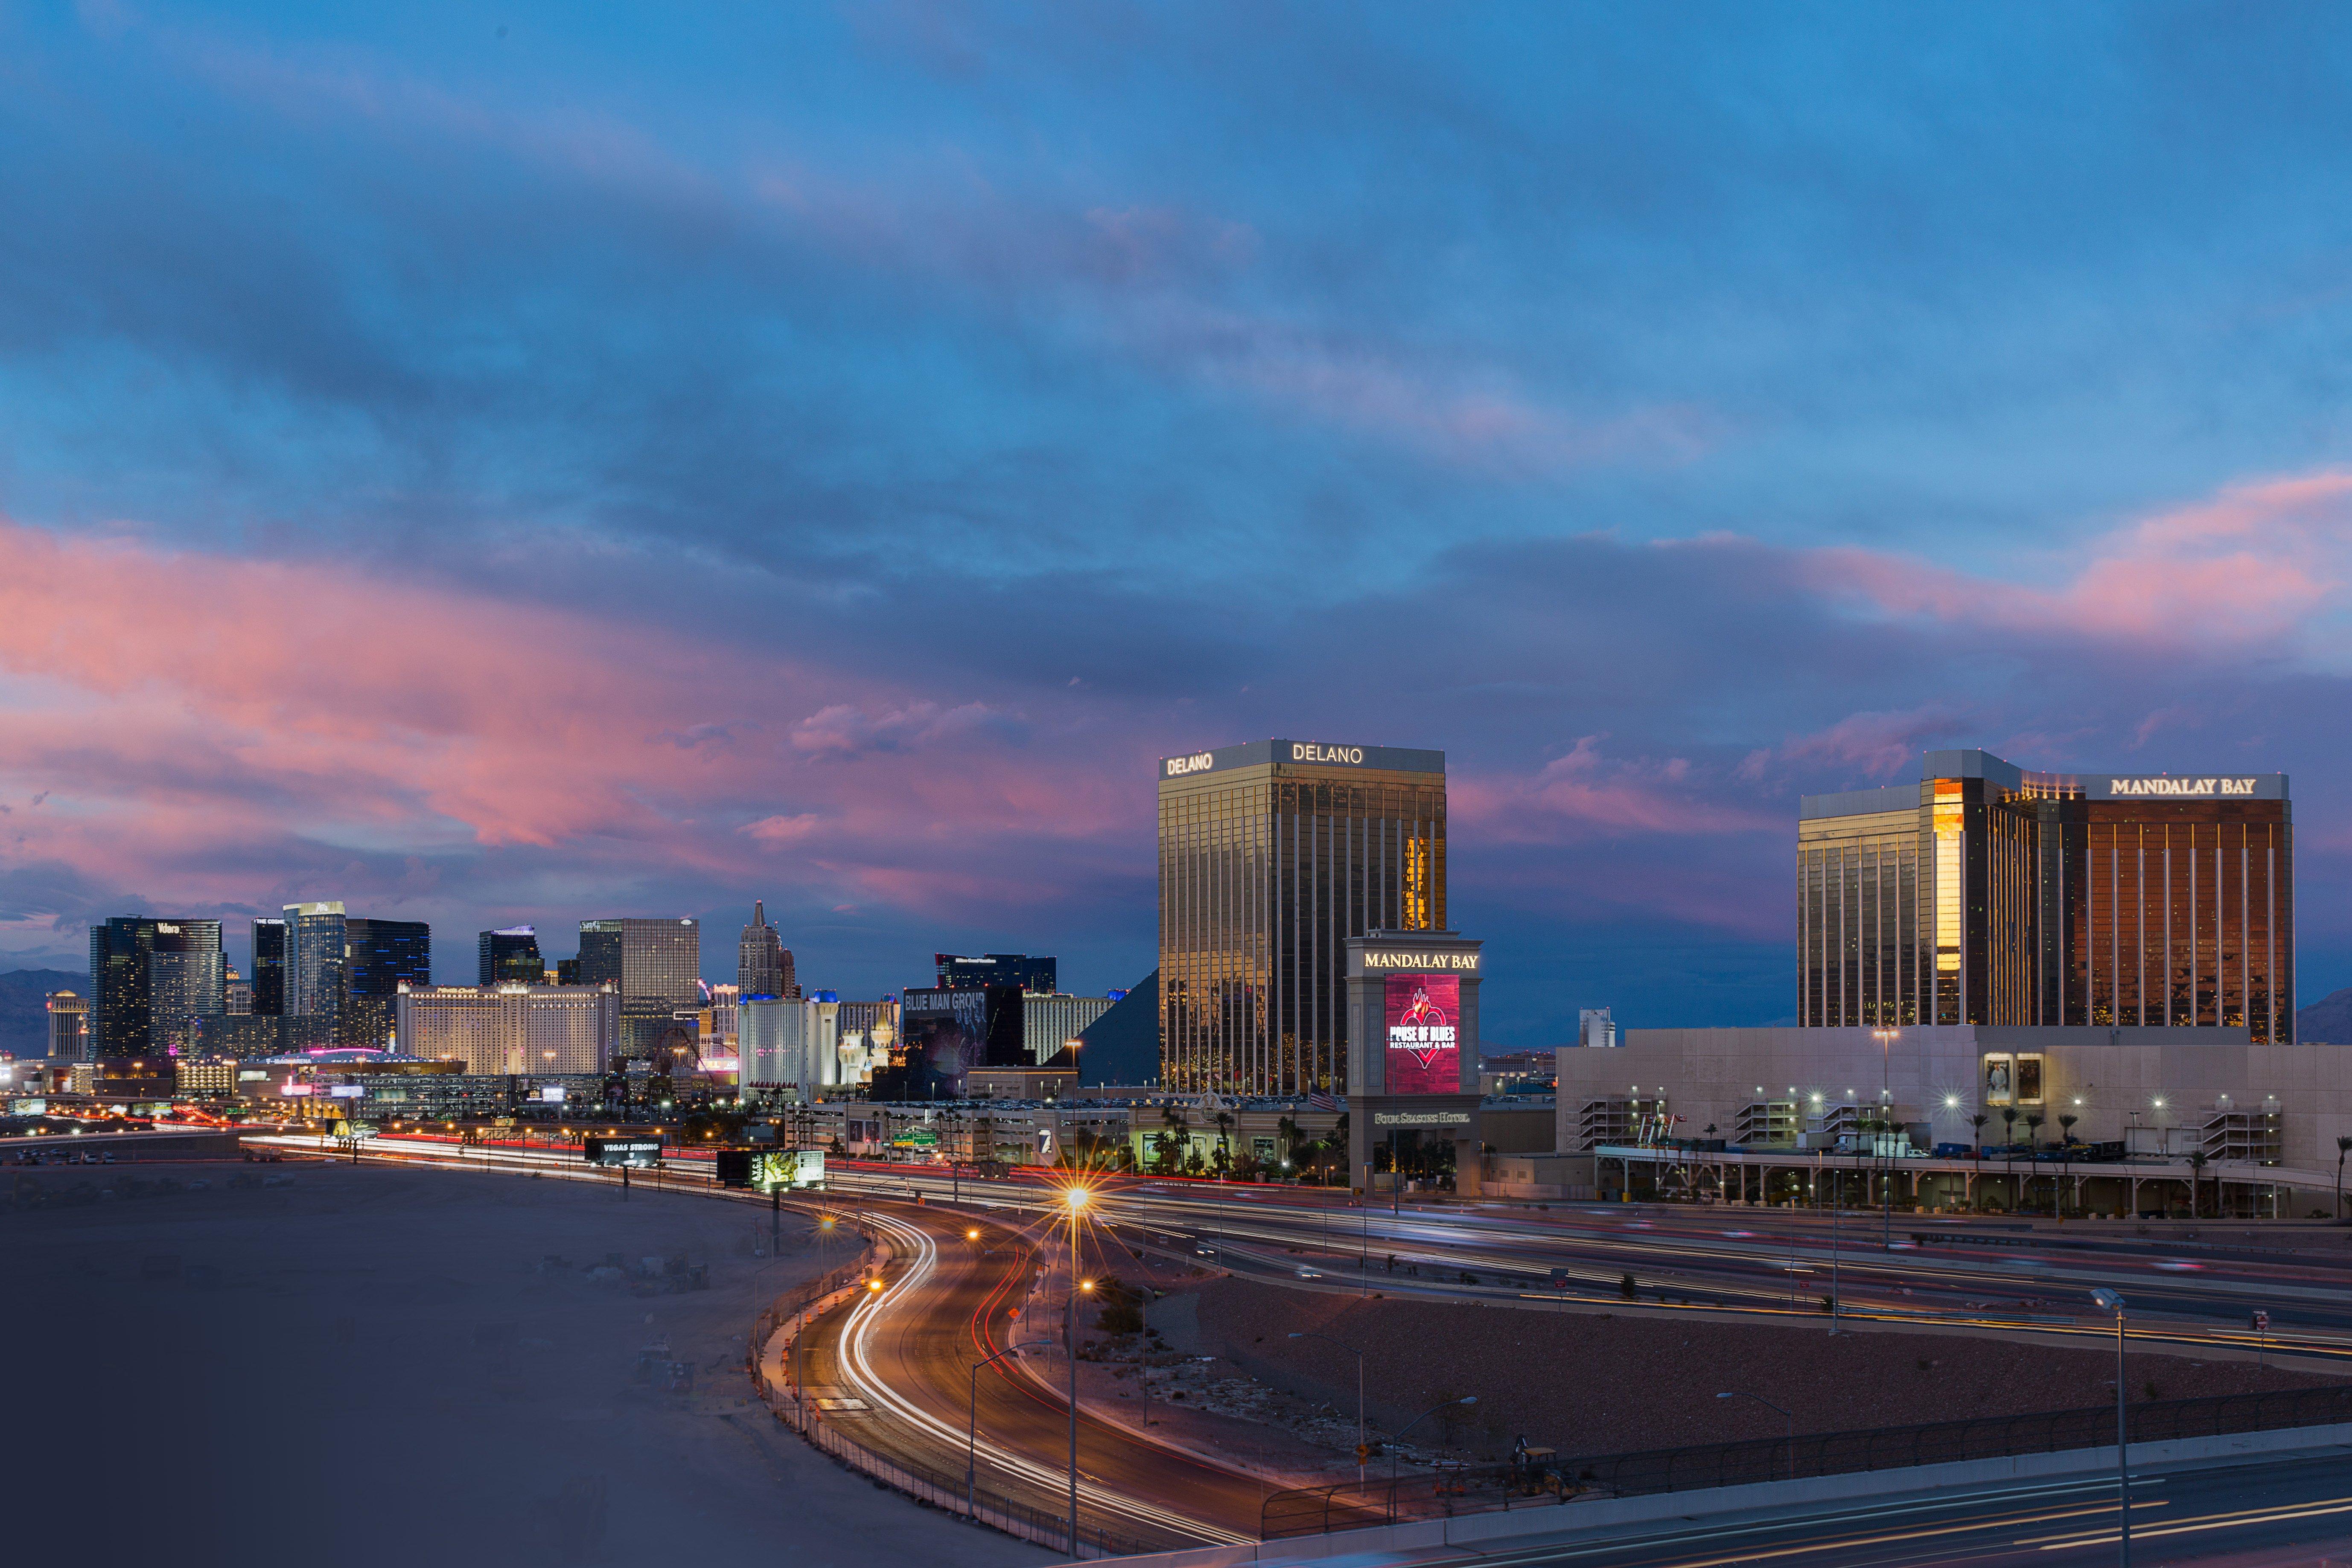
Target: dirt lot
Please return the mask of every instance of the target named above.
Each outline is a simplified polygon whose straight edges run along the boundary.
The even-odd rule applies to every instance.
[[[920,1560],[983,1565],[1046,1562],[1053,1555],[880,1491],[779,1429],[749,1391],[745,1336],[763,1303],[815,1268],[816,1256],[788,1226],[782,1256],[767,1257],[768,1215],[707,1199],[533,1179],[317,1163],[159,1165],[0,1172],[0,1331],[10,1352],[11,1544],[22,1561],[104,1564],[152,1560],[244,1568],[642,1563],[787,1561],[808,1568]]]
[[[1192,1300],[1160,1308],[1171,1348],[1217,1361],[1189,1363],[1182,1375],[1206,1387],[1181,1403],[1238,1414],[1250,1408],[1246,1379],[1291,1400],[1261,1401],[1294,1437],[1318,1438],[1318,1428],[1283,1415],[1327,1406],[1353,1429],[1356,1360],[1318,1341],[1286,1339],[1292,1331],[1319,1331],[1367,1352],[1368,1397],[1375,1427],[1398,1424],[1449,1397],[1478,1396],[1444,1435],[1471,1453],[1499,1453],[1518,1435],[1573,1455],[1779,1435],[1781,1418],[1749,1400],[1717,1400],[1722,1390],[1754,1394],[1793,1413],[1800,1431],[1842,1430],[2101,1405],[2113,1399],[2113,1355],[2105,1347],[2058,1347],[1978,1335],[1871,1331],[1828,1334],[1826,1319],[1817,1325],[1745,1325],[1641,1315],[1590,1314],[1312,1294],[1231,1279],[1160,1277],[1156,1282]],[[2128,1373],[2134,1401],[2330,1384],[2326,1376],[2134,1351]],[[1335,1428],[1328,1416],[1318,1430],[1325,1442]]]

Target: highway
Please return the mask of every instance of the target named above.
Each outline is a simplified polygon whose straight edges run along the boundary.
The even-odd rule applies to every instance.
[[[1833,1292],[1843,1314],[1864,1321],[2070,1335],[2112,1331],[2088,1301],[2093,1289],[2114,1288],[2129,1300],[2136,1338],[2200,1350],[2283,1351],[2332,1361],[2352,1356],[2352,1232],[2301,1222],[2212,1222],[2140,1236],[2128,1222],[2063,1226],[1872,1215],[1675,1205],[1492,1205],[1442,1204],[1354,1206],[1343,1192],[1120,1177],[1100,1184],[1094,1214],[1133,1240],[1243,1275],[1309,1289],[1378,1290],[1387,1295],[1626,1305],[1623,1280],[1631,1275],[1641,1308],[1817,1320]],[[836,1169],[830,1181],[837,1192],[955,1201],[975,1212],[1033,1216],[1055,1201],[1051,1177],[979,1182],[900,1167]],[[2254,1310],[2270,1314],[2267,1332],[2251,1329]]]
[[[1574,1540],[1495,1542],[1473,1556],[1458,1547],[1381,1554],[1390,1568],[1422,1563],[1474,1563],[1486,1568],[1723,1568],[1745,1563],[1788,1568],[1899,1568],[1911,1564],[2035,1565],[2039,1568],[2110,1568],[2118,1559],[2116,1482],[2108,1476],[2040,1483],[2017,1482],[1875,1498],[1848,1504],[1769,1510],[1652,1529],[1582,1531]],[[2134,1473],[2133,1561],[2146,1565],[2222,1561],[2242,1568],[2352,1562],[2352,1487],[2344,1449],[2228,1467],[2186,1466]]]

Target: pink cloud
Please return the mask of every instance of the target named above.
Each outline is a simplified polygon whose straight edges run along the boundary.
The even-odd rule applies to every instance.
[[[1981,624],[1989,629],[2168,645],[2292,645],[2323,655],[2343,652],[2314,623],[2336,604],[2352,563],[2352,472],[2329,470],[2233,486],[2210,500],[2149,518],[2106,533],[2089,545],[2071,579],[2051,588],[1975,576],[1913,558],[1853,549],[1814,551],[1805,558],[1804,579],[1832,598],[1858,598],[1881,616]]]
[[[1640,833],[1669,834],[1749,832],[1770,825],[1766,815],[1706,799],[1701,780],[1685,758],[1612,760],[1600,752],[1601,735],[1579,737],[1570,752],[1549,762],[1531,778],[1457,777],[1449,784],[1449,809],[1453,819],[1471,825],[1490,842],[1555,843],[1567,838]]]

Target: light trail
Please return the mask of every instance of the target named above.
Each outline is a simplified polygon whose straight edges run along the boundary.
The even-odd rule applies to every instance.
[[[902,1290],[911,1295],[937,1268],[937,1246],[927,1231],[893,1216],[868,1210],[862,1216],[909,1247],[911,1261],[898,1280],[860,1300],[843,1328],[844,1364],[856,1370],[856,1384],[869,1400],[889,1409],[899,1420],[952,1450],[963,1451],[968,1437],[899,1394],[874,1369],[871,1339],[885,1310]],[[1246,1544],[1255,1540],[1103,1487],[1080,1472],[1080,1501],[1113,1516],[1193,1536],[1214,1544]],[[999,1468],[1043,1489],[1058,1489],[1067,1486],[1067,1468],[1050,1467],[988,1440],[978,1444],[980,1453]]]

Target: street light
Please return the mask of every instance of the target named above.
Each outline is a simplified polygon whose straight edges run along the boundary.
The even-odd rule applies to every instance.
[[[968,1415],[967,1518],[976,1517],[976,1385],[978,1371],[1008,1354],[1029,1348],[1051,1348],[1051,1341],[1029,1341],[1008,1345],[971,1366]]]
[[[1332,1344],[1356,1356],[1359,1363],[1359,1440],[1357,1447],[1360,1491],[1363,1482],[1364,1459],[1368,1457],[1364,1409],[1364,1352],[1330,1336],[1312,1331],[1295,1331],[1288,1334],[1289,1339],[1314,1338]]]
[[[2130,1568],[2130,1534],[2127,1444],[2128,1436],[2125,1353],[2126,1302],[2119,1293],[2103,1288],[2092,1291],[2092,1301],[2103,1310],[2114,1313],[2116,1328],[2116,1368],[2117,1472],[2119,1511],[2119,1562],[2122,1568]]]
[[[1074,1184],[1064,1191],[1069,1226],[1068,1263],[1074,1288],[1066,1297],[1065,1325],[1065,1350],[1068,1366],[1068,1446],[1069,1466],[1068,1494],[1070,1553],[1074,1561],[1079,1556],[1079,1521],[1077,1490],[1077,1428],[1078,1397],[1076,1363],[1075,1352],[1075,1301],[1080,1291],[1092,1291],[1092,1280],[1079,1281],[1078,1223],[1087,1199],[1087,1188]]]
[[[1891,1046],[1901,1036],[1898,1028],[1876,1028],[1872,1032],[1882,1047],[1882,1111],[1880,1125],[1884,1166],[1882,1180],[1883,1216],[1883,1245],[1891,1251],[1891,1197],[1894,1174],[1893,1148],[1890,1131],[1892,1126],[1891,1076]]]
[[[1787,1446],[1791,1481],[1796,1479],[1796,1463],[1793,1438],[1793,1415],[1783,1408],[1756,1394],[1743,1391],[1720,1392],[1715,1396],[1720,1400],[1747,1398],[1761,1405],[1783,1415],[1787,1425]]]
[[[1388,1497],[1388,1510],[1389,1522],[1394,1522],[1394,1500],[1398,1462],[1397,1444],[1407,1432],[1429,1416],[1456,1405],[1465,1406],[1477,1404],[1477,1396],[1472,1395],[1454,1400],[1449,1400],[1417,1415],[1391,1436],[1390,1442],[1391,1456],[1391,1480]]]

